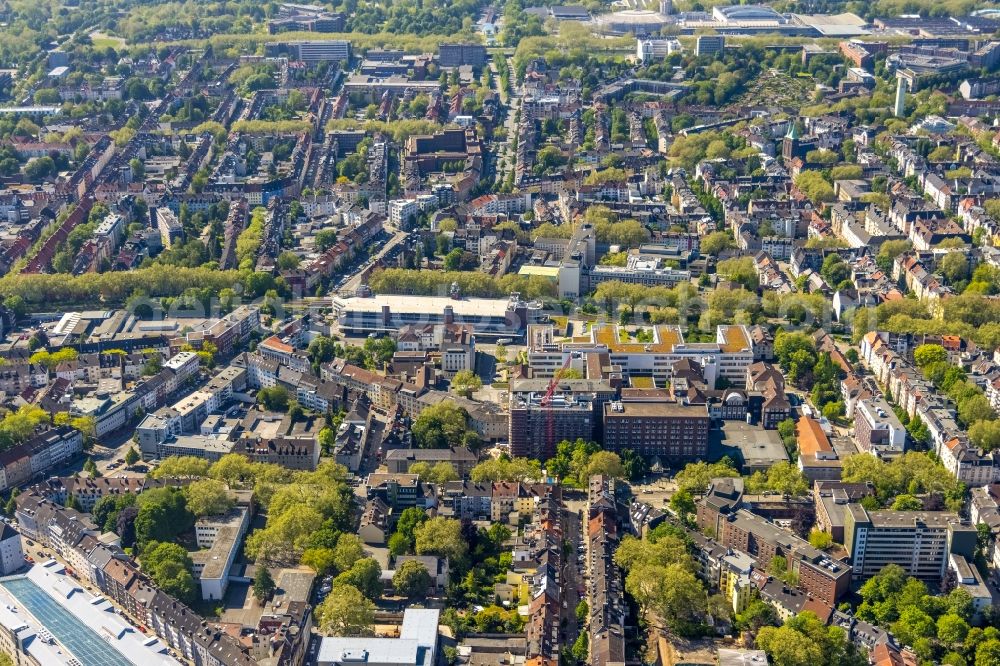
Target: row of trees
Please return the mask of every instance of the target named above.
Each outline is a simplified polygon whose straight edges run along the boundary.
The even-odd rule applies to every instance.
[[[374,272],[369,282],[371,288],[378,293],[426,295],[444,296],[448,294],[453,283],[458,285],[463,295],[492,298],[506,297],[513,292],[518,292],[528,298],[553,298],[557,295],[553,280],[540,276],[530,276],[510,274],[495,278],[480,272],[444,271],[428,271],[398,268],[389,268]]]
[[[28,310],[43,308],[49,309],[64,304],[84,304],[99,301],[106,303],[123,303],[136,291],[158,296],[178,295],[191,287],[206,287],[218,293],[244,282],[245,274],[238,271],[221,271],[210,268],[187,268],[171,266],[155,265],[126,272],[86,273],[76,276],[61,273],[49,274],[25,274],[11,272],[0,279],[0,293],[5,299],[14,296],[21,297]]]

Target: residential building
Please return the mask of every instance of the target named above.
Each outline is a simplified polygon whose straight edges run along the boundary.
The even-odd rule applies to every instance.
[[[446,449],[424,449],[420,448],[404,449],[394,449],[387,452],[384,460],[390,473],[408,473],[411,466],[418,462],[426,463],[432,466],[439,463],[450,463],[461,477],[466,478],[478,461],[477,456],[465,447],[453,447]]]
[[[827,604],[833,605],[849,590],[852,571],[851,565],[834,559],[826,553],[813,547],[806,541],[789,531],[783,529],[761,517],[744,509],[740,509],[728,515],[721,525],[719,540],[723,546],[737,549],[754,557],[761,568],[767,568],[775,556],[785,557],[789,569],[799,575],[799,588]]]
[[[58,426],[35,435],[25,442],[0,453],[0,490],[7,490],[17,487],[24,487],[32,478],[42,476],[54,468],[64,464],[83,452],[83,436],[81,432],[69,426]]]
[[[9,576],[25,566],[24,554],[21,543],[21,535],[9,524],[5,522],[0,527],[0,576]]]
[[[886,400],[879,395],[858,402],[855,408],[855,438],[859,450],[881,457],[901,454],[904,450],[906,438],[906,430]]]
[[[928,581],[940,581],[947,569],[949,555],[953,553],[970,557],[974,556],[976,545],[976,528],[963,523],[957,514],[929,511],[898,511],[886,510],[868,511],[860,504],[851,503],[845,507],[844,544],[849,553],[857,578],[863,580],[876,574],[889,564],[900,565],[908,575]]]

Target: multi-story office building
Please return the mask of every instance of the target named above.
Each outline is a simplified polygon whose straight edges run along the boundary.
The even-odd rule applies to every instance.
[[[680,42],[676,39],[639,39],[637,42],[637,59],[643,63],[661,61],[668,57],[671,54],[682,50]]]
[[[441,44],[439,48],[439,63],[441,67],[457,67],[465,65],[470,65],[473,67],[481,67],[485,65],[487,56],[486,48],[482,45],[478,44],[464,43],[452,43],[448,44]]]
[[[710,420],[706,405],[690,405],[677,402],[645,402],[622,400],[603,404],[604,445],[606,450],[617,451],[630,448],[643,455],[661,457],[673,462],[702,459],[707,453],[709,424]]]
[[[698,35],[696,43],[696,56],[711,55],[721,53],[725,47],[725,37],[720,35]]]
[[[550,379],[528,379],[515,382],[511,387],[509,408],[508,435],[512,455],[545,459],[554,455],[558,441],[580,439],[593,440],[599,428],[601,405],[615,397],[616,391],[608,381],[591,379],[568,379],[559,381],[549,393]]]
[[[973,526],[963,523],[957,514],[931,511],[894,511],[890,510],[868,511],[860,503],[846,505],[844,517],[844,541],[857,576],[862,579],[875,575],[889,564],[900,565],[908,575],[928,581],[940,581],[947,569],[950,554],[974,557],[978,532]]]
[[[580,336],[562,340],[557,339],[552,325],[531,326],[528,333],[528,363],[536,377],[551,377],[575,357],[582,357],[591,352],[608,355],[611,365],[618,366],[624,375],[651,376],[659,383],[671,381],[674,363],[685,359],[695,361],[702,368],[704,381],[708,387],[714,388],[718,377],[723,377],[733,386],[742,387],[746,383],[748,367],[754,362],[754,344],[746,326],[718,326],[716,341],[711,343],[687,343],[679,327],[663,325],[653,326],[642,333],[648,337],[644,340],[624,335],[619,326],[606,325],[594,325],[590,331]]]
[[[289,52],[294,58],[308,64],[333,61],[349,61],[351,57],[351,42],[344,40],[328,40],[326,41],[301,41],[288,43]]]
[[[837,480],[816,480],[813,490],[814,504],[816,516],[816,528],[830,534],[835,542],[844,543],[844,518],[847,506],[864,498],[875,494],[874,484],[868,482],[850,483]]]

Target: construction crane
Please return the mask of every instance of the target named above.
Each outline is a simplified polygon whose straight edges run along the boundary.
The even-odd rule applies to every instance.
[[[540,404],[541,408],[547,408],[550,404],[555,391],[563,373],[569,368],[572,360],[572,353],[567,353],[562,366],[560,370],[556,372],[548,384],[546,392],[542,398]],[[552,410],[547,410],[546,417],[547,421],[546,428],[546,446],[554,440],[554,416]]]

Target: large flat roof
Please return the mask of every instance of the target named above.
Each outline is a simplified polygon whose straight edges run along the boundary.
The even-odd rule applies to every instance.
[[[167,647],[155,637],[145,636],[116,613],[112,604],[102,597],[96,597],[88,593],[74,580],[64,574],[65,569],[54,561],[34,566],[24,575],[0,580],[0,597],[4,602],[5,612],[0,622],[9,621],[9,616],[19,617],[36,631],[51,634],[83,666],[179,666],[179,662],[167,654]],[[52,649],[44,651],[44,664],[71,664],[64,653]]]
[[[701,417],[708,418],[707,405],[687,405],[679,402],[665,401],[658,402],[648,401],[632,402],[628,401],[604,402],[604,412],[606,417],[616,418],[639,417],[681,417],[694,418]]]
[[[383,307],[388,307],[392,313],[429,313],[438,314],[443,313],[446,307],[451,307],[456,315],[467,316],[490,316],[503,317],[507,311],[509,299],[486,299],[482,298],[454,299],[442,296],[427,296],[379,294],[371,297],[334,298],[333,303],[334,307],[340,310],[348,310],[358,312],[381,312]]]
[[[847,37],[867,34],[871,32],[865,28],[866,22],[857,15],[850,13],[843,13],[834,15],[822,14],[792,14],[793,18],[802,24],[811,27],[825,37]]]
[[[518,275],[530,275],[554,278],[558,277],[559,273],[559,267],[555,266],[524,265],[519,270]]]
[[[317,664],[367,663],[372,664],[412,664],[416,666],[432,666],[436,649],[440,611],[436,609],[405,609],[399,638],[379,638],[357,637],[353,638],[323,637],[317,656]]]

